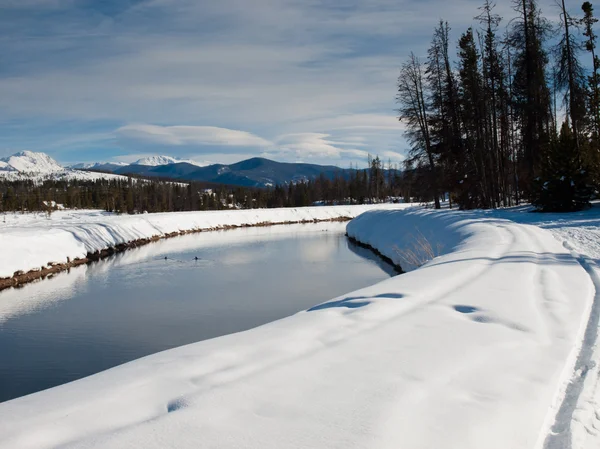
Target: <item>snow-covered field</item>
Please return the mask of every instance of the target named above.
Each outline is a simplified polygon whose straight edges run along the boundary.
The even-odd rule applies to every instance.
[[[382,205],[327,206],[296,208],[209,211],[174,213],[163,213],[132,215],[120,215],[110,214],[100,211],[56,211],[49,217],[44,214],[20,214],[16,213],[0,214],[0,278],[12,276],[16,271],[27,271],[45,266],[48,262],[65,263],[67,259],[84,258],[87,254],[132,241],[170,234],[175,232],[195,230],[205,230],[230,226],[254,225],[264,223],[297,222],[304,221],[337,219],[343,217],[352,218],[368,210],[375,208],[386,208],[391,209],[406,208],[407,204],[387,204]]]
[[[600,448],[600,390],[597,365],[600,359],[595,343],[598,323],[587,319],[598,314],[598,275],[600,207],[580,214],[548,215],[526,213],[524,209],[484,212],[433,211],[418,209],[369,211],[348,224],[348,233],[409,269],[407,255],[433,252],[436,257],[420,268],[259,328],[159,353],[57,388],[0,404],[0,448],[165,448],[370,448],[445,449]],[[99,244],[107,238],[127,238],[148,232],[171,232],[179,223],[196,223],[194,218],[137,222],[145,217],[97,217],[62,225],[58,215],[47,223],[29,219],[1,224],[0,235],[14,236],[19,232],[59,236],[62,231]],[[120,231],[100,232],[98,223],[116,229]]]

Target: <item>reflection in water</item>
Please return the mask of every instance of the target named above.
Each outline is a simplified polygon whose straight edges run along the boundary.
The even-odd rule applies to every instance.
[[[355,254],[362,258],[372,260],[376,264],[386,273],[391,277],[395,276],[400,274],[395,267],[381,258],[376,256],[372,250],[351,241],[347,240],[346,242],[349,249]]]
[[[88,266],[83,265],[75,268],[65,273],[59,273],[50,279],[37,281],[29,284],[26,284],[19,288],[5,290],[0,293],[0,325],[11,318],[28,313],[33,313],[41,309],[52,306],[59,302],[67,299],[73,295],[77,287],[85,282],[86,274],[88,270]]]
[[[187,235],[147,245],[90,265],[79,267],[50,279],[0,293],[0,402],[73,380],[152,353],[189,343],[251,328],[289,315],[350,291],[375,283],[394,273],[392,268],[374,257],[369,251],[349,243],[344,236],[345,226],[342,222],[243,229]]]

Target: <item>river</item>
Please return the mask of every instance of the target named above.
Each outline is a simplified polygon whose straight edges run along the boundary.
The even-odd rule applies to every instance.
[[[0,293],[0,402],[62,384],[159,351],[252,328],[293,314],[350,291],[373,284],[395,274],[393,268],[368,251],[349,242],[344,235],[345,223],[319,223],[239,229],[192,234],[161,241],[128,251],[93,264],[79,267],[45,280]]]

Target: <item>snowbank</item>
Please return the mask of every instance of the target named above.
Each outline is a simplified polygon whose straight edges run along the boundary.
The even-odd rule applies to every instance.
[[[0,214],[0,278],[12,277],[17,270],[25,272],[45,266],[48,262],[64,263],[68,259],[85,258],[88,253],[93,253],[122,244],[184,231],[193,231],[215,229],[234,226],[246,226],[268,223],[299,222],[306,221],[322,221],[343,218],[352,218],[364,212],[375,208],[396,209],[410,206],[405,204],[387,204],[381,205],[330,206],[298,208],[264,209],[145,214],[139,215],[113,215],[98,211],[56,211],[49,217],[43,214]]]
[[[574,365],[594,293],[593,281],[575,258],[548,231],[485,213],[406,211],[371,211],[349,224],[348,232],[393,258],[412,244],[405,237],[415,229],[443,244],[441,255],[420,268],[250,331],[206,341],[156,354],[78,381],[0,405],[0,447],[15,448],[164,448],[233,447],[288,448],[408,448],[513,449],[542,447]]]

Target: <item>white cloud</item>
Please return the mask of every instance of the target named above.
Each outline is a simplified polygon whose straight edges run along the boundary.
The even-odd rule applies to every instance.
[[[119,157],[115,160],[130,161],[146,155],[148,149],[152,149],[154,154],[167,154],[183,157],[207,159],[209,153],[211,159],[221,162],[233,162],[234,153],[239,160],[259,153],[265,157],[289,161],[311,161],[319,163],[333,163],[343,165],[353,162],[365,163],[369,154],[379,154],[382,159],[392,159],[395,163],[402,160],[401,154],[388,150],[376,151],[370,148],[369,135],[354,134],[334,136],[325,132],[302,132],[285,134],[269,139],[243,131],[211,126],[163,126],[147,124],[131,124],[119,128],[115,132],[117,139],[123,147],[138,151],[134,153]],[[219,158],[215,151],[215,147],[219,147],[223,152]],[[364,130],[357,126],[357,134]],[[368,132],[375,131],[368,128]],[[223,158],[227,153],[228,157]]]
[[[146,124],[130,124],[117,129],[116,133],[119,138],[137,141],[144,143],[160,145],[186,146],[201,145],[237,146],[254,147],[267,147],[272,144],[268,141],[250,133],[243,131],[210,126],[162,126]]]
[[[306,161],[318,159],[326,159],[340,163],[356,161],[366,162],[369,154],[379,154],[381,158],[390,159],[395,162],[399,162],[403,159],[402,155],[392,151],[386,151],[380,152],[369,150],[364,148],[363,137],[357,136],[354,139],[350,137],[344,141],[333,140],[331,134],[323,133],[313,133],[308,132],[283,135],[275,139],[275,144],[278,148],[269,154],[299,161]]]
[[[398,132],[402,132],[402,125],[392,111],[387,114],[344,114],[336,116],[322,118],[314,120],[310,120],[302,123],[304,127],[310,127],[314,129],[343,130],[381,130],[390,130]]]
[[[282,136],[276,139],[275,143],[278,147],[277,153],[291,155],[296,158],[304,160],[308,158],[331,158],[335,159],[340,157],[343,150],[335,145],[327,139],[330,135],[321,133],[296,133]]]

